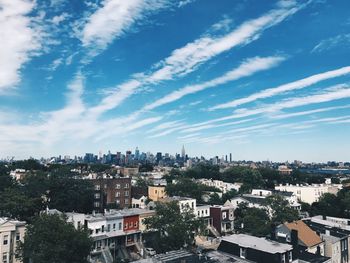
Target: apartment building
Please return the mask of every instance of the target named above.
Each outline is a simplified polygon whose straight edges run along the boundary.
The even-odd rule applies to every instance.
[[[318,201],[323,194],[328,193],[335,194],[342,188],[338,185],[321,184],[303,185],[295,184],[297,185],[292,185],[286,184],[288,185],[283,185],[275,186],[275,190],[283,191],[288,192],[293,192],[299,200],[306,203],[311,204]]]
[[[182,212],[186,209],[192,209],[195,214],[196,214],[197,205],[196,203],[196,199],[186,197],[175,196],[171,197],[166,197],[158,200],[162,203],[176,202],[178,203],[180,210],[180,212]]]
[[[123,209],[131,206],[131,177],[126,177],[108,176],[106,177],[101,177],[90,180],[93,184],[95,189],[94,196],[94,211],[102,213],[104,209],[111,208]]]
[[[223,193],[224,193],[228,192],[232,190],[239,191],[240,187],[241,187],[242,183],[230,183],[219,180],[207,179],[198,179],[197,182],[201,184],[217,188],[218,189]]]
[[[224,206],[216,205],[210,207],[210,215],[213,221],[213,227],[222,235],[227,233],[231,233],[234,229],[234,208],[229,206]]]
[[[148,198],[151,200],[156,202],[163,198],[167,196],[165,190],[165,186],[160,186],[161,185],[157,186],[148,186]]]
[[[0,218],[0,263],[18,263],[22,262],[16,257],[16,252],[19,242],[24,240],[25,228],[25,222],[10,219],[6,218]]]

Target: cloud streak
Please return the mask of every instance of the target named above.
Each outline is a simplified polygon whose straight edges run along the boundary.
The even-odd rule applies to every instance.
[[[199,84],[194,85],[190,85],[178,90],[173,92],[154,102],[150,104],[145,106],[143,110],[151,110],[161,106],[178,100],[187,95],[191,94],[196,93],[203,90],[227,83],[228,82],[252,75],[257,72],[269,69],[276,66],[286,58],[279,56],[273,57],[257,57],[248,59],[242,63],[239,67],[232,70],[228,72],[222,76],[206,82]]]
[[[237,99],[230,102],[219,104],[208,109],[210,110],[214,110],[230,108],[236,107],[245,104],[256,101],[256,100],[261,99],[267,98],[291,91],[296,90],[302,89],[309,86],[316,84],[322,81],[350,74],[350,66],[347,66],[334,70],[314,75],[310,76],[306,78],[285,84],[277,87],[264,90],[251,95],[244,98]]]
[[[0,60],[0,94],[12,88],[19,83],[21,79],[20,70],[41,48],[41,34],[39,26],[33,24],[33,19],[28,15],[35,7],[35,2],[28,0],[12,0],[10,1],[0,1],[0,27],[1,37]]]
[[[99,105],[90,110],[95,114],[99,114],[112,109],[118,106],[127,98],[132,95],[143,86],[156,84],[162,81],[170,80],[184,76],[194,71],[203,63],[226,51],[238,46],[246,45],[251,42],[257,40],[265,30],[280,23],[287,18],[291,16],[307,4],[299,5],[294,1],[280,1],[278,7],[255,19],[248,20],[226,35],[218,37],[212,36],[204,36],[180,48],[173,51],[170,56],[154,65],[155,70],[147,73],[142,73],[118,86],[114,90],[112,94],[104,98]]]

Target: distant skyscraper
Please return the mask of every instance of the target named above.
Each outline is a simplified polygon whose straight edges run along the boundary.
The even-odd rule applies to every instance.
[[[232,153],[230,153],[230,164],[232,161]]]
[[[181,155],[182,159],[185,159],[186,155],[184,146],[184,144],[182,148]]]
[[[140,151],[139,151],[138,147],[136,147],[135,152],[135,159],[138,160],[139,160],[140,155]]]

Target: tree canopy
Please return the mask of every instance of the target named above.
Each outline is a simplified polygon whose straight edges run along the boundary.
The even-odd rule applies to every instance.
[[[88,232],[83,229],[75,229],[73,224],[66,222],[65,218],[59,215],[49,215],[43,214],[34,218],[32,224],[27,225],[27,230],[24,239],[24,243],[21,244],[18,252],[24,263],[28,263],[32,262],[39,263],[88,263],[87,258],[90,252],[92,245],[92,241],[89,237]]]
[[[162,252],[176,250],[185,247],[191,247],[194,243],[194,237],[204,230],[204,224],[202,220],[197,218],[196,217],[192,209],[186,208],[181,212],[177,202],[172,202],[168,203],[157,203],[155,216],[145,219],[145,224],[148,230],[155,230],[156,232],[153,242],[153,248],[158,252]]]

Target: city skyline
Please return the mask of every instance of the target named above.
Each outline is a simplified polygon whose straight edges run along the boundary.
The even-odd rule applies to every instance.
[[[347,0],[334,2],[323,0],[305,1],[283,0],[265,3],[255,0],[242,1],[234,4],[228,0],[222,0],[219,5],[213,1],[185,0],[172,1],[160,0],[109,0],[76,2],[57,0],[45,1],[13,0],[0,4],[1,31],[4,39],[0,59],[0,159],[11,155],[20,158],[66,155],[81,155],[86,152],[106,152],[110,149],[133,150],[138,146],[142,151],[180,153],[183,144],[189,156],[220,156],[232,153],[235,160],[265,160],[284,161],[301,160],[306,162],[349,161],[350,107],[350,64],[349,60],[350,24]]]

